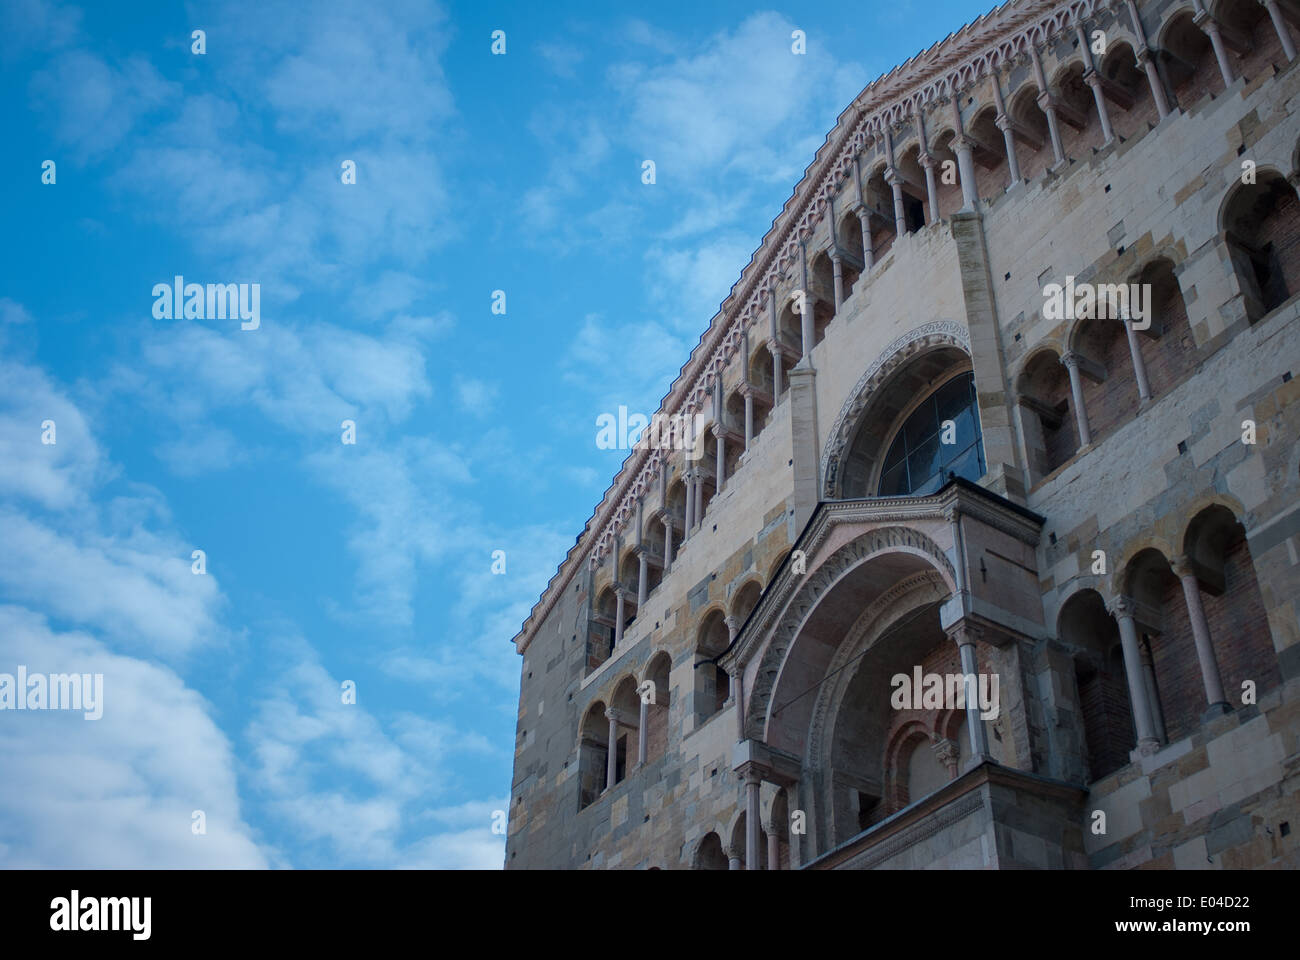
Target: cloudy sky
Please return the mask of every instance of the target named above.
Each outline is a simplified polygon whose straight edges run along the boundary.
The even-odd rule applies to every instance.
[[[739,3],[584,4],[172,2],[74,5],[8,0],[0,7],[3,255],[0,281],[0,673],[103,673],[103,719],[62,711],[0,712],[0,867],[501,867],[505,839],[491,829],[509,794],[520,661],[509,642],[627,453],[596,448],[596,418],[620,407],[650,415],[839,114],[864,84],[992,5],[944,0],[755,7]],[[187,282],[259,284],[260,327],[244,331],[237,320],[156,318],[153,287],[180,274]],[[793,30],[806,31],[807,54],[791,53]],[[505,30],[505,55],[491,53],[493,30]],[[193,550],[205,551],[206,573],[193,573]],[[493,574],[493,551],[505,551],[505,574]],[[343,420],[354,421],[356,443],[343,443]]]

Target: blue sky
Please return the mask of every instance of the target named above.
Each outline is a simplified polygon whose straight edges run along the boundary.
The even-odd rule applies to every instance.
[[[627,453],[596,448],[596,418],[621,406],[650,415],[841,111],[867,82],[989,8],[972,2],[828,3],[816,6],[355,3],[62,4],[7,0],[0,11],[3,253],[0,289],[0,671],[104,673],[104,718],[91,722],[72,712],[0,712],[0,865],[27,867],[500,867],[505,839],[492,832],[492,811],[507,807],[520,662],[510,641]],[[196,283],[259,283],[260,328],[245,332],[235,320],[154,318],[152,288],[179,274]],[[792,30],[807,32],[807,55],[790,53]],[[491,32],[506,31],[506,55],[491,55]],[[207,574],[192,573],[192,550],[206,551]],[[341,442],[343,420],[356,422],[357,443]],[[192,53],[192,30],[205,30],[206,53]],[[492,551],[505,551],[506,574],[492,574]],[[56,422],[56,443],[41,443],[43,420]],[[356,704],[342,703],[342,682],[356,683]],[[491,312],[494,290],[506,293],[505,315]],[[356,184],[340,182],[346,160],[356,163]],[[192,833],[193,810],[204,811],[206,834]],[[42,184],[43,161],[55,161],[55,183]],[[641,182],[645,159],[655,162],[655,184]]]

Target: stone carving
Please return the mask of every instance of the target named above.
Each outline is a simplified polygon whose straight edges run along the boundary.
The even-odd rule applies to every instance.
[[[942,320],[927,323],[908,331],[893,341],[867,369],[854,387],[831,429],[822,459],[823,499],[838,499],[839,469],[840,461],[864,410],[871,401],[877,388],[905,363],[922,352],[944,346],[954,346],[970,354],[969,334],[965,325],[954,321]]]

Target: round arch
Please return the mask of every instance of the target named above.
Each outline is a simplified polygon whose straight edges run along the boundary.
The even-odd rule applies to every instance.
[[[875,459],[866,451],[850,465],[850,458],[859,452],[857,448],[864,426],[873,425],[878,432],[891,428],[897,414],[886,416],[884,408],[888,402],[899,403],[901,398],[884,396],[883,386],[904,387],[899,375],[907,375],[907,368],[920,372],[914,362],[945,357],[948,363],[970,363],[969,335],[964,325],[955,321],[941,320],[914,327],[889,345],[863,374],[849,395],[832,426],[822,458],[823,500],[843,499],[846,474],[852,482],[869,472]],[[870,446],[879,447],[888,438],[881,436]]]

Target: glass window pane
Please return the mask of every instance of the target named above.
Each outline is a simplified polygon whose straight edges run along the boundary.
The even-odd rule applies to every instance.
[[[935,396],[936,406],[936,418],[941,422],[946,419],[956,419],[956,415],[961,411],[970,407],[972,403],[971,388],[973,377],[968,374],[964,374],[949,381],[937,391]]]
[[[908,455],[908,465],[914,494],[918,483],[926,480],[939,470],[939,464],[940,444],[938,435],[934,435],[920,446]]]
[[[884,470],[888,471],[903,459],[906,454],[906,446],[903,436],[900,434],[893,442],[889,449],[884,462]]]
[[[976,483],[983,474],[979,447],[977,445],[971,447],[945,468],[944,476],[950,471],[958,476]]]
[[[878,496],[897,496],[909,494],[908,483],[907,466],[906,461],[902,460],[892,468],[886,471],[882,477]]]
[[[914,450],[925,440],[936,433],[938,428],[935,418],[933,398],[927,398],[908,418],[901,432],[906,438],[909,451]]]

